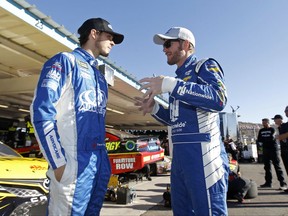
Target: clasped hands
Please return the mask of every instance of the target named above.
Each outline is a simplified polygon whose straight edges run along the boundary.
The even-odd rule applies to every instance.
[[[151,77],[149,78],[147,77],[140,80],[139,81],[142,85],[140,89],[139,88],[140,91],[144,89],[146,89],[146,91],[142,97],[134,97],[135,101],[134,105],[139,107],[139,111],[142,111],[144,116],[145,115],[148,113],[151,113],[155,104],[154,96],[155,96],[162,93],[161,88],[162,90],[162,84],[164,77],[165,76],[158,76],[156,77]]]

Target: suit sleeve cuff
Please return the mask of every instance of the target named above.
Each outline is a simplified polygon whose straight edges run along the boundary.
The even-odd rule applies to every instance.
[[[153,115],[157,113],[159,109],[159,105],[156,101],[155,103],[151,113]]]
[[[161,88],[162,93],[172,92],[174,89],[177,83],[177,79],[173,77],[169,77],[168,76],[164,77]]]

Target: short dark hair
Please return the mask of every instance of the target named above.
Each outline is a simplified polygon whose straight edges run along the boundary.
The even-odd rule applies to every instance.
[[[78,39],[79,39],[80,46],[84,45],[87,41],[88,41],[91,30],[91,29],[88,30],[82,33]]]

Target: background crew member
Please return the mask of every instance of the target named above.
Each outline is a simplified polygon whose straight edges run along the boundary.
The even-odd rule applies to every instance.
[[[280,141],[281,157],[287,174],[288,176],[288,146],[287,139],[285,139]],[[288,132],[288,123],[283,123],[283,118],[282,116],[278,114],[279,115],[275,115],[273,119],[276,125],[278,126],[279,134],[280,135],[285,133]]]
[[[240,167],[238,161],[234,159],[230,153],[228,153],[229,163],[229,171],[228,190],[228,197],[232,197],[238,200],[238,202],[242,203],[244,200],[244,198],[251,187],[251,180],[247,179],[242,177],[240,171]]]
[[[258,135],[257,141],[258,143],[262,143],[263,149],[263,158],[265,174],[265,183],[259,186],[264,188],[267,187],[271,188],[272,186],[271,160],[272,162],[274,167],[277,175],[277,177],[280,183],[280,188],[284,190],[287,186],[287,185],[284,179],[283,172],[280,165],[280,147],[277,143],[275,137],[275,129],[269,125],[269,119],[265,118],[262,121],[263,128],[260,129]]]
[[[288,139],[288,131],[282,134],[277,136],[277,139],[282,140]],[[285,111],[284,111],[287,118],[288,116],[288,106],[286,106]],[[288,125],[288,122],[287,123]]]

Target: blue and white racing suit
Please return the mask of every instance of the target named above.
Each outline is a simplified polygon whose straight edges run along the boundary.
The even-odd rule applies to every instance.
[[[175,216],[197,215],[201,216],[212,215],[227,215],[226,195],[228,182],[228,161],[224,146],[221,139],[219,124],[219,112],[225,107],[227,98],[222,69],[218,63],[213,59],[207,59],[197,62],[196,57],[192,55],[186,59],[183,65],[176,70],[176,78],[170,77],[166,83],[164,77],[162,88],[168,89],[169,95],[169,109],[166,109],[159,104],[155,104],[152,114],[156,119],[166,125],[171,126],[171,135],[173,147],[173,155],[171,175],[171,191],[172,209]]]
[[[44,64],[30,109],[36,137],[40,145],[41,150],[49,164],[49,169],[47,175],[50,179],[50,195],[48,211],[48,215],[99,215],[104,199],[111,171],[110,164],[105,145],[105,126],[106,106],[108,98],[108,88],[106,80],[96,67],[97,62],[91,55],[81,48],[76,48],[73,52],[69,53],[65,52],[59,53],[50,59]],[[64,165],[66,165],[63,175],[60,182],[55,179],[54,170]]]

